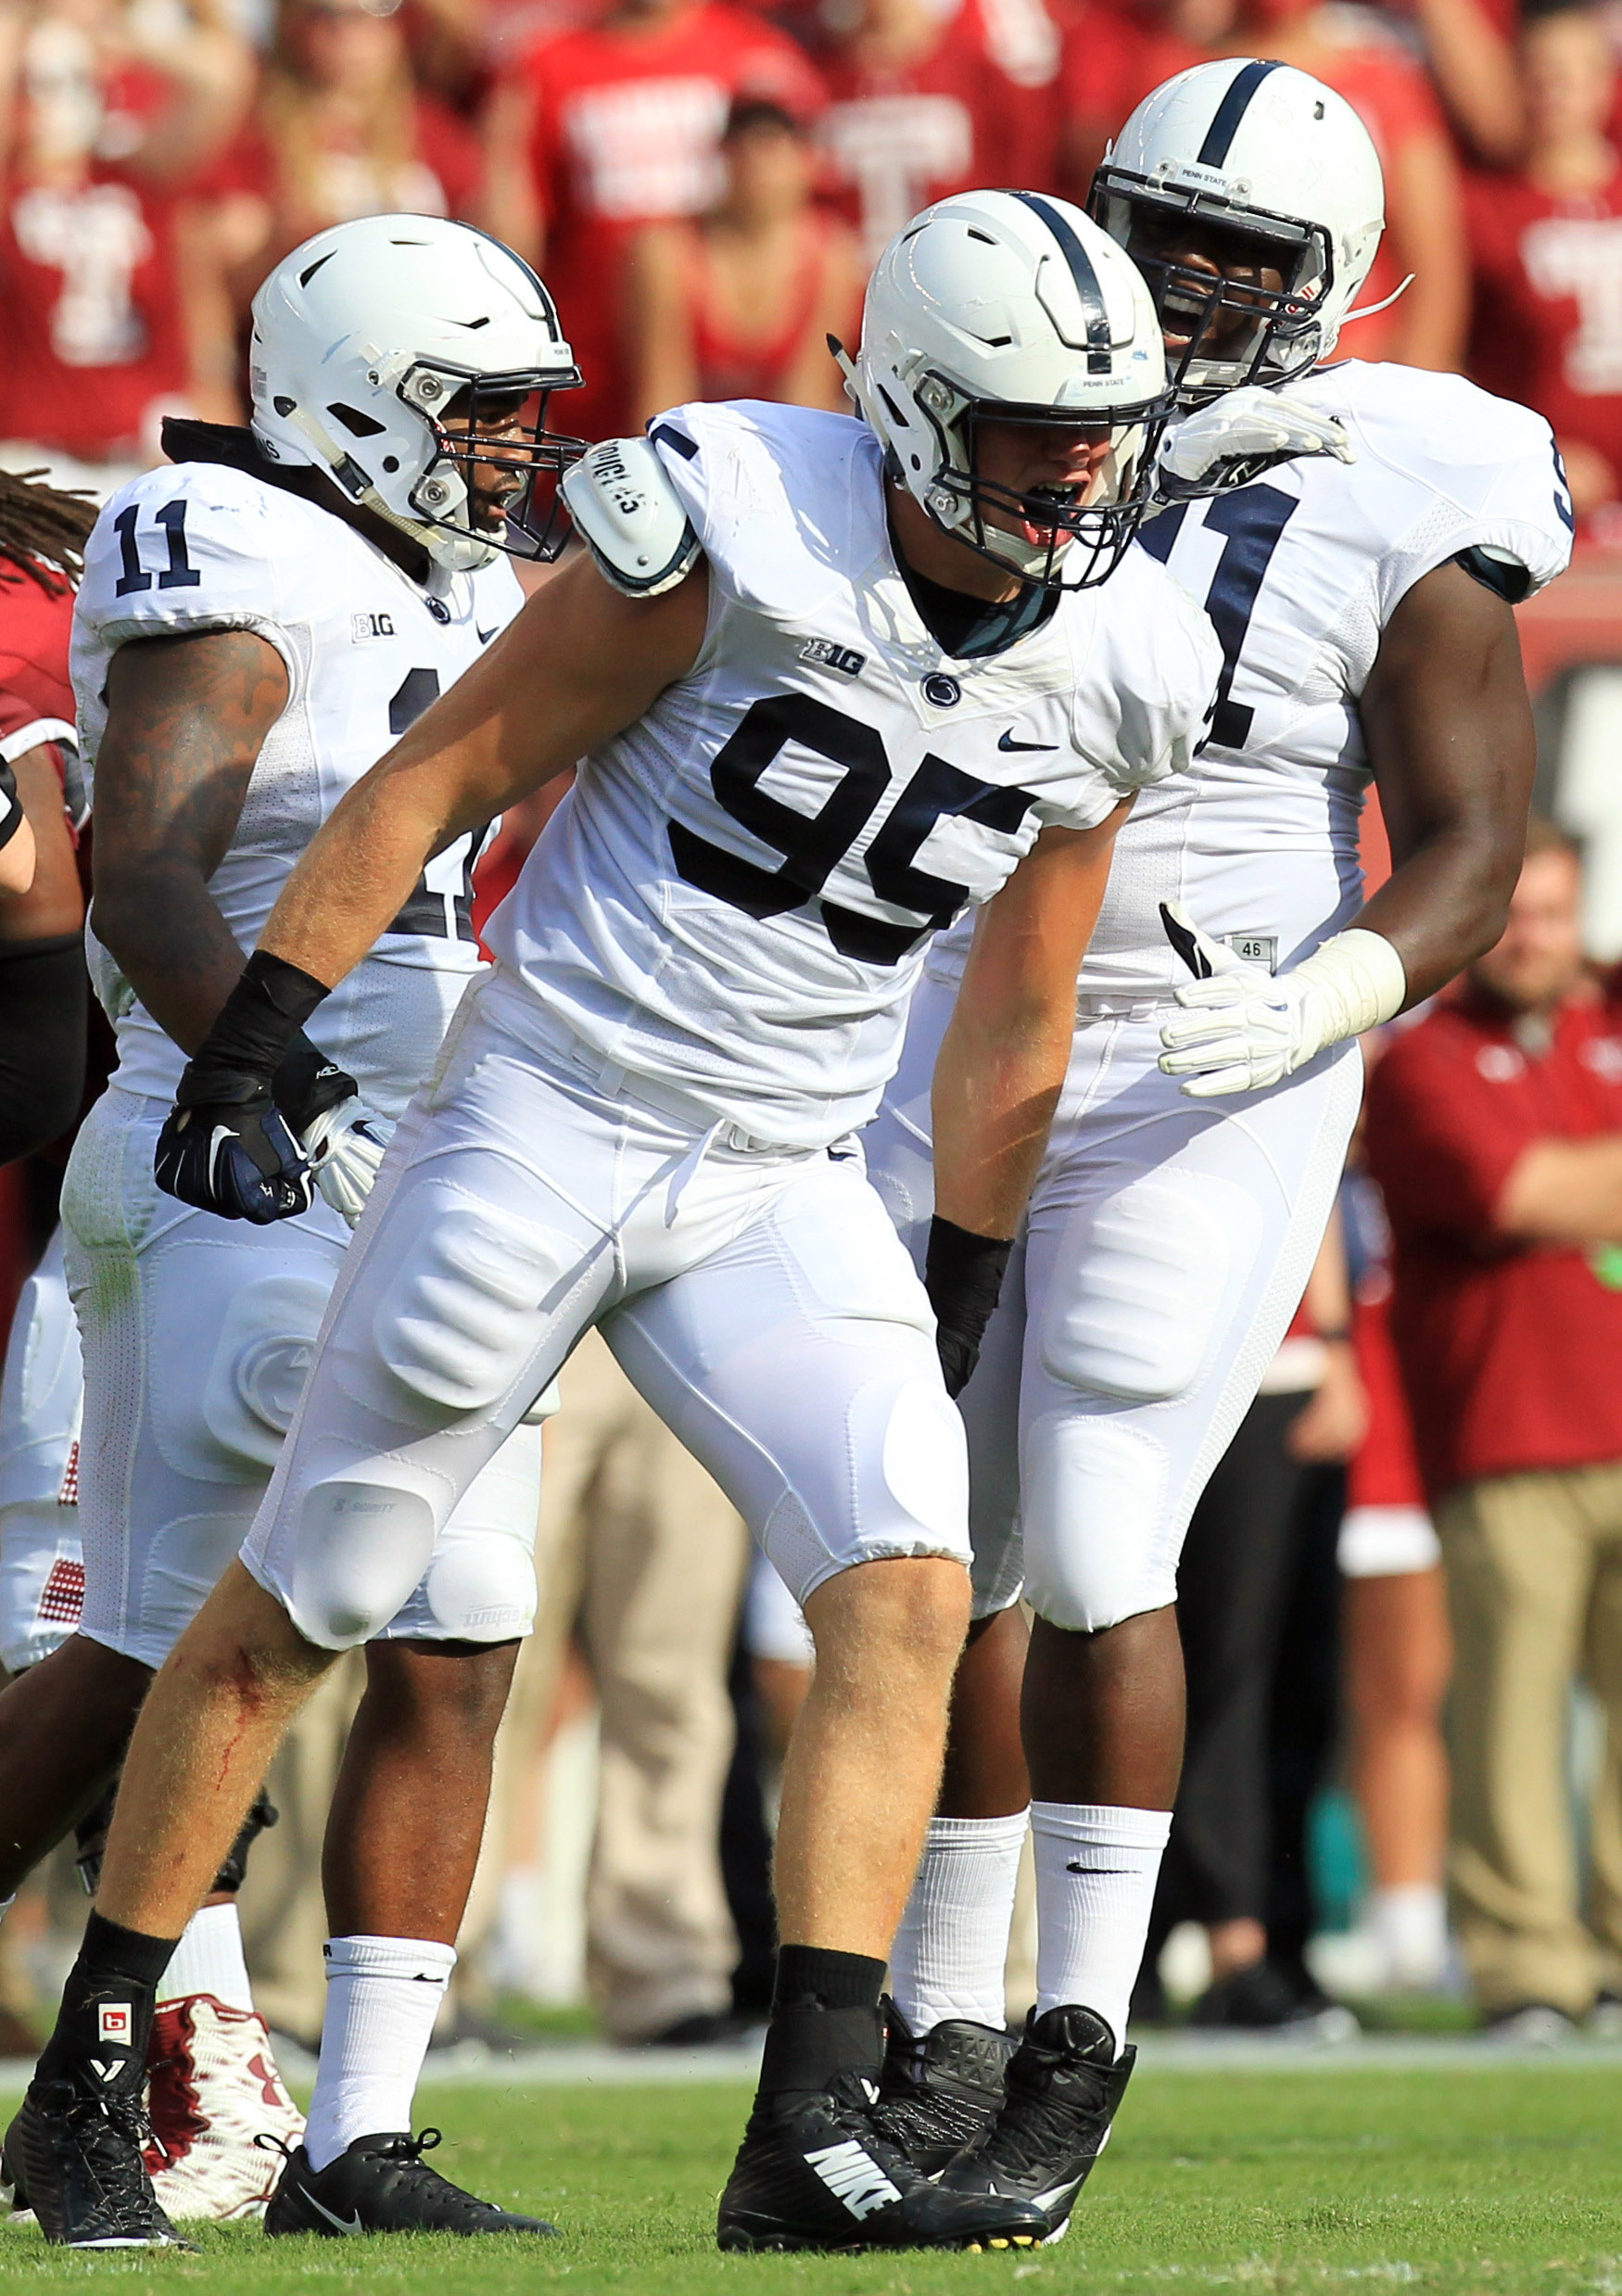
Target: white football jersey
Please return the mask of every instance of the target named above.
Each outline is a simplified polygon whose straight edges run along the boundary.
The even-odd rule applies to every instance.
[[[290,698],[255,763],[233,843],[209,882],[209,893],[244,953],[251,951],[295,863],[342,796],[516,613],[523,596],[505,557],[469,577],[435,569],[425,589],[340,518],[262,478],[224,463],[194,461],[148,472],[118,492],[101,514],[87,548],[74,619],[71,665],[90,786],[106,725],[108,663],[119,646],[142,639],[236,628],[253,629],[276,648],[286,666]],[[392,927],[313,1016],[309,1033],[383,1114],[398,1115],[433,1062],[449,1019],[480,958],[471,922],[471,874],[480,838],[462,838],[433,861]],[[94,909],[87,941],[94,981],[116,1024],[119,1085],[164,1100],[171,1098],[186,1057],[137,1000],[94,934]]]
[[[1210,706],[1221,656],[1207,619],[1154,560],[1134,553],[1106,586],[1064,597],[1046,623],[996,655],[967,661],[946,654],[921,620],[891,552],[880,446],[866,425],[841,415],[749,402],[687,406],[657,421],[651,433],[710,562],[710,623],[698,662],[639,722],[588,760],[486,933],[500,961],[536,994],[502,999],[507,1022],[521,1034],[536,999],[606,1062],[673,1084],[762,1141],[815,1148],[868,1119],[896,1061],[906,1004],[932,933],[998,891],[1045,826],[1094,827],[1127,794],[1185,766]]]
[[[1357,460],[1300,459],[1228,494],[1163,513],[1144,528],[1135,553],[1159,559],[1205,606],[1221,640],[1224,662],[1210,736],[1190,770],[1143,793],[1119,839],[1104,907],[1081,975],[1084,993],[1134,998],[1166,996],[1187,976],[1163,935],[1159,904],[1180,900],[1198,923],[1254,962],[1282,970],[1348,922],[1362,904],[1358,824],[1370,775],[1358,706],[1388,621],[1412,585],[1462,551],[1479,546],[1508,554],[1540,589],[1567,564],[1574,528],[1570,500],[1547,423],[1456,376],[1353,362],[1329,367],[1290,387],[1348,427]],[[960,966],[965,945],[955,933],[934,960],[944,972]]]

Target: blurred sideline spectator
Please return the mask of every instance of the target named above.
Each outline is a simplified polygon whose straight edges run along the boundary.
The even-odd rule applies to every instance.
[[[1312,0],[1138,0],[1134,13],[1116,13],[1107,0],[1095,0],[1071,33],[1065,76],[1066,145],[1064,174],[1071,196],[1083,199],[1105,144],[1141,99],[1165,77],[1215,55],[1255,55],[1289,64],[1325,81],[1353,105],[1374,139],[1386,176],[1388,229],[1359,302],[1372,311],[1413,273],[1413,283],[1389,310],[1356,322],[1341,337],[1341,356],[1447,370],[1459,364],[1468,314],[1469,275],[1459,171],[1438,98],[1422,67],[1375,10]]]
[[[829,103],[818,126],[827,163],[824,191],[859,231],[868,264],[914,214],[932,202],[970,186],[1007,184],[1044,190],[1053,182],[1058,128],[1059,33],[1038,0],[963,0],[954,11],[922,0],[838,0],[821,10],[814,55],[828,82]]]
[[[1469,190],[1469,215],[1476,286],[1468,367],[1487,387],[1533,407],[1551,422],[1565,463],[1577,516],[1595,523],[1603,539],[1622,539],[1622,161],[1607,133],[1618,87],[1615,53],[1604,19],[1589,6],[1561,6],[1529,19],[1521,37],[1529,134],[1525,163],[1514,174],[1476,178]]]
[[[1348,1506],[1338,1539],[1350,1784],[1361,1814],[1371,1883],[1362,1919],[1375,1949],[1374,1991],[1434,1990],[1447,1973],[1448,1940],[1444,1883],[1447,1840],[1448,1763],[1441,1723],[1451,1658],[1438,1542],[1427,1508],[1390,1327],[1390,1236],[1376,1187],[1357,1173],[1344,1194],[1364,1258],[1354,1293],[1353,1340],[1370,1414],[1368,1433],[1349,1465]],[[1365,1039],[1365,1057],[1378,1057]]]
[[[101,497],[157,458],[158,419],[167,412],[231,414],[233,348],[197,279],[196,218],[187,194],[234,131],[250,89],[251,57],[206,0],[170,9],[119,0],[49,0],[47,5],[12,8],[0,20],[0,288],[7,316],[7,355],[0,369],[0,460],[12,469],[46,462],[58,484],[90,484]]]
[[[290,249],[320,230],[361,216],[396,211],[468,218],[476,207],[481,165],[475,137],[444,103],[414,87],[404,21],[396,0],[281,0],[274,40],[252,119],[211,175],[214,247],[237,311],[245,312],[261,279]]]
[[[496,235],[538,263],[548,282],[587,384],[567,401],[569,425],[589,439],[622,432],[630,419],[630,382],[624,351],[624,263],[632,232],[647,224],[699,215],[713,206],[723,185],[719,144],[733,103],[746,97],[774,102],[795,117],[810,117],[820,105],[820,84],[802,50],[789,37],[731,0],[621,0],[598,22],[540,40],[492,100],[488,121],[488,170],[484,221]]]
[[[600,1335],[588,1334],[561,1375],[562,1411],[548,1424],[537,1561],[541,1600],[533,1635],[523,1651],[507,1726],[518,1745],[539,1744],[552,1707],[570,1635],[577,1635],[602,1708],[598,1807],[587,1899],[587,1979],[590,1996],[611,2037],[625,2044],[700,2044],[729,2036],[737,1944],[721,1882],[718,1849],[721,1795],[732,1749],[731,1709],[726,1687],[748,1541],[742,1522],[708,1477],[629,1385]]]
[[[1483,2018],[1519,2038],[1554,2038],[1622,1985],[1622,1012],[1584,967],[1579,931],[1580,875],[1577,855],[1558,830],[1535,822],[1505,935],[1454,995],[1394,1039],[1371,1081],[1367,1153],[1388,1209],[1395,1242],[1393,1326],[1445,1565],[1453,1629],[1451,1883],[1456,1925]],[[1565,1770],[1569,1689],[1581,1674],[1605,1707],[1609,1738],[1591,1811],[1587,1926],[1581,1917]]]
[[[734,107],[721,146],[726,184],[718,203],[702,219],[651,226],[629,243],[627,283],[631,318],[632,422],[638,428],[661,411],[691,400],[759,399],[835,409],[844,405],[843,378],[826,346],[830,332],[853,346],[859,330],[865,273],[849,229],[811,204],[815,157],[805,128],[778,106],[747,100]]]
[[[780,1767],[797,1715],[810,1684],[815,1660],[814,1642],[805,1617],[774,1566],[761,1550],[752,1554],[742,1612],[741,1633],[762,1713],[766,1750],[776,1770]]]
[[[1348,2015],[1326,2002],[1299,1965],[1271,1953],[1268,1922],[1274,1858],[1270,1742],[1274,1684],[1306,1508],[1315,1495],[1314,1468],[1347,1458],[1363,1438],[1367,1411],[1352,1351],[1344,1240],[1337,1215],[1313,1267],[1305,1300],[1246,1417],[1195,1510],[1178,1576],[1178,1617],[1187,1674],[1187,1732],[1182,1779],[1151,1927],[1147,1969],[1173,1927],[1191,1919],[1207,1926],[1213,1982],[1191,2011],[1191,2023],[1206,2027],[1350,2029]],[[1134,2004],[1134,2015],[1155,2013],[1153,1979]]]

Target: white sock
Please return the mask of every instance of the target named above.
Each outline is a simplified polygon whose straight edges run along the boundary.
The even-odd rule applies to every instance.
[[[1036,1803],[1032,1808],[1038,1921],[1036,2013],[1065,2004],[1083,2004],[1109,2023],[1119,2050],[1124,2044],[1130,1998],[1143,1958],[1158,1875],[1171,1827],[1171,1813],[1134,1808]]]
[[[324,1947],[327,1987],[318,2076],[309,2112],[305,2141],[313,2167],[322,2170],[359,2137],[410,2130],[414,2093],[436,2019],[457,1959],[455,1948],[437,1942],[371,1936],[331,1938]]]
[[[251,2012],[254,2006],[245,1960],[239,1922],[234,1901],[202,1908],[192,1917],[177,1944],[157,1994],[158,2005],[203,1994],[211,1995],[224,2007]]]
[[[930,1825],[924,1854],[891,1952],[891,1992],[912,2031],[920,2037],[946,2019],[964,2019],[1000,2029],[1006,2023],[1005,1971],[1020,1860],[1028,1826],[1028,1812],[983,1820],[936,1817]]]
[[[1388,1981],[1401,1986],[1426,1987],[1438,1985],[1446,1971],[1449,1955],[1445,1892],[1439,1884],[1424,1883],[1376,1889],[1371,1894],[1366,1919],[1382,1951]]]

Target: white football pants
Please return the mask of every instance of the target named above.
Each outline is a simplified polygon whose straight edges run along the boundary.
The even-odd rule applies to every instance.
[[[334,1296],[301,1408],[242,1558],[311,1642],[336,1650],[374,1636],[419,1584],[455,1580],[463,1617],[499,1594],[501,1557],[472,1541],[447,1547],[453,1509],[589,1326],[597,1324],[635,1386],[733,1500],[801,1601],[835,1573],[872,1558],[941,1554],[967,1564],[967,1461],[962,1427],[942,1385],[926,1295],[851,1147],[805,1153],[753,1143],[677,1095],[611,1068],[567,1038],[543,1056],[501,1026],[501,997],[532,997],[496,976],[464,1000],[439,1067],[398,1131]]]
[[[59,1228],[20,1293],[8,1340],[0,1389],[0,1663],[12,1674],[43,1660],[79,1626],[84,1581],[77,1511],[78,1447],[83,1388],[79,1339],[63,1266],[63,1239]]]
[[[112,1085],[86,1117],[70,1160],[63,1200],[67,1273],[82,1339],[85,1390],[79,1480],[85,1583],[82,1633],[156,1669],[243,1543],[293,1417],[328,1300],[349,1240],[348,1226],[323,1200],[299,1218],[261,1228],[192,1210],[157,1189],[153,1154],[167,1106]],[[399,1637],[494,1641],[526,1634],[535,1613],[533,1548],[539,1504],[540,1428],[527,1426],[493,1459],[448,1537],[502,1551],[501,1592],[468,1607],[454,1586],[412,1583],[379,1627]]]
[[[1031,1206],[974,1377],[959,1401],[969,1437],[976,1615],[1006,1608],[1023,1592],[1039,1616],[1069,1630],[1094,1631],[1174,1601],[1178,1557],[1193,1506],[1236,1429],[1299,1304],[1332,1208],[1361,1096],[1362,1059],[1355,1043],[1333,1048],[1275,1089],[1235,1098],[1192,1101],[1159,1068],[1160,1007],[1141,1003],[1083,1020]],[[902,1062],[879,1115],[864,1135],[871,1178],[919,1265],[933,1202],[929,1085],[956,990],[927,977],[913,1003]]]

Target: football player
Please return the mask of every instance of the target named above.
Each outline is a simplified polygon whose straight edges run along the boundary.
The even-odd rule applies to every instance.
[[[1333,1201],[1362,1089],[1356,1034],[1436,991],[1497,937],[1518,869],[1535,751],[1511,607],[1561,572],[1571,547],[1571,507],[1548,425],[1454,376],[1330,360],[1383,229],[1382,173],[1367,132],[1337,94],[1292,68],[1231,58],[1185,71],[1145,99],[1096,175],[1092,210],[1151,281],[1180,397],[1205,407],[1208,444],[1227,423],[1260,437],[1269,403],[1299,449],[1317,423],[1322,450],[1159,514],[1138,543],[1206,603],[1224,654],[1210,736],[1192,767],[1144,793],[1125,831],[1079,983],[1078,1026],[1058,1110],[982,1363],[962,1401],[970,1438],[977,1632],[959,1677],[946,1788],[898,1942],[885,2125],[955,2191],[1032,2198],[1061,2233],[1132,2071],[1124,2035],[1181,1763],[1184,1689],[1174,1604],[1178,1554],[1194,1503],[1234,1434],[1300,1297]],[[936,943],[868,1163],[916,1253],[931,1211],[929,1079],[968,955],[958,932]],[[1005,2036],[1002,1976],[1028,1794],[1034,1838],[1039,1929],[1038,2000],[1018,2051]],[[1358,812],[1372,780],[1390,831],[1395,873],[1365,907],[1358,861]],[[1036,1613],[1027,1660],[1017,1596]]]
[[[486,824],[470,822],[412,877],[363,960],[276,1063],[275,1102],[320,1175],[289,1186],[276,1224],[230,1223],[159,1192],[153,1162],[174,1085],[220,1009],[295,862],[346,791],[515,615],[523,599],[503,546],[511,518],[539,530],[540,495],[575,448],[543,431],[547,394],[578,379],[548,293],[530,269],[483,233],[427,218],[381,217],[341,225],[293,251],[254,299],[252,430],[171,424],[171,458],[110,501],[86,548],[71,665],[96,825],[91,961],[118,1039],[118,1070],[77,1136],[63,1197],[67,1273],[82,1330],[85,1383],[78,1501],[86,1577],[81,1630],[0,1699],[0,1890],[12,1885],[115,1770],[150,1678],[241,1543],[278,1455],[382,1136],[437,1059],[448,1022],[481,964],[469,917],[469,879]],[[332,1933],[322,2064],[299,2173],[329,2171],[329,2211],[302,2208],[287,2174],[268,2229],[545,2230],[460,2192],[429,2168],[409,2133],[412,2088],[455,1957],[453,1944],[477,1854],[493,1737],[533,1604],[539,1427],[525,1423],[458,1496],[432,1566],[382,1618],[336,1800],[323,1874]],[[229,1897],[192,1922],[163,1981],[158,2049],[167,2063],[182,2047],[195,2096],[184,2162],[166,2156],[158,2183],[184,2215],[260,2214],[283,2165],[255,2139],[300,2136],[253,2011]],[[6,2150],[9,2179],[52,2240],[169,2239],[169,2219],[125,2154],[142,2137],[140,2079],[147,2047],[108,2021],[96,2061],[127,2072],[92,2109],[58,2083],[62,2125],[85,2129],[75,2182],[21,2129]],[[220,1870],[216,1892],[232,1889],[253,1818]]]
[[[284,892],[237,987],[188,1067],[159,1151],[168,1185],[188,1199],[253,1213],[306,1182],[271,1085],[300,1021],[323,1011],[436,849],[584,759],[488,934],[498,969],[463,1004],[446,1057],[396,1134],[327,1321],[298,1420],[247,1543],[149,1694],[126,1767],[96,1914],[10,2146],[65,2189],[129,2078],[97,2042],[108,2003],[144,2031],[153,1966],[184,1923],[291,1714],[338,1651],[377,1634],[442,1555],[452,1505],[595,1322],[637,1385],[735,1501],[807,1613],[818,1663],[787,1764],[776,1869],[782,1952],[758,2099],[719,2214],[726,2248],[957,2247],[1031,2239],[1046,2219],[1027,2201],[940,2192],[874,2130],[881,1977],[937,1783],[948,1687],[969,1613],[964,1439],[936,1351],[970,1352],[1064,1072],[1078,965],[1129,795],[1188,760],[1219,667],[1210,625],[1158,564],[1127,548],[1145,504],[1165,367],[1154,307],[1130,260],[1077,210],[1033,195],[982,192],[927,209],[884,254],[870,287],[854,380],[864,419],[764,403],[686,406],[589,454],[565,481],[570,511],[590,546],[336,810]],[[982,914],[939,1080],[940,1203],[923,1285],[867,1181],[853,1134],[877,1106],[931,932],[975,905]]]

